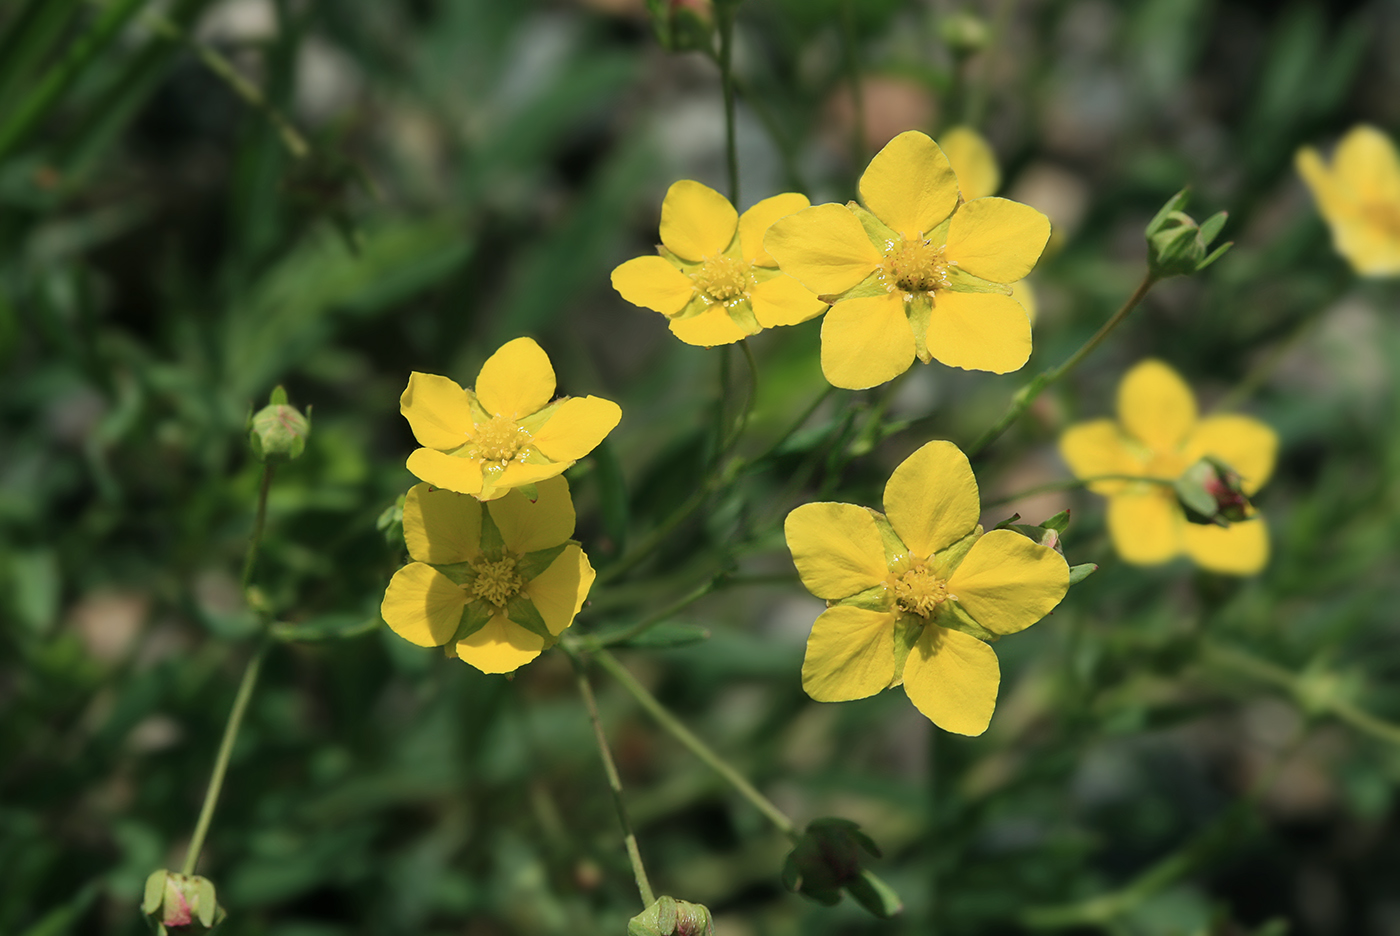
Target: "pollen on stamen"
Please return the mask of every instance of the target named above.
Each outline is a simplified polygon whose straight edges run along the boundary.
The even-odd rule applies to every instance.
[[[514,420],[503,416],[497,416],[476,426],[473,441],[477,455],[483,460],[489,462],[503,462],[514,458],[531,440],[530,434],[516,424]]]
[[[518,594],[524,583],[517,571],[515,562],[509,558],[496,561],[487,561],[475,566],[477,576],[472,586],[472,594],[498,607],[503,607]]]
[[[893,592],[897,606],[902,611],[928,618],[938,606],[951,597],[946,582],[932,573],[924,565],[917,565],[900,575],[891,577],[889,585]]]
[[[891,291],[897,289],[907,294],[929,293],[938,288],[946,288],[948,284],[948,265],[944,258],[944,248],[919,239],[891,245],[886,253],[882,268],[887,288]]]
[[[705,296],[715,302],[726,303],[745,297],[751,285],[749,275],[749,265],[743,261],[725,256],[720,256],[706,260],[696,272],[691,275],[692,280]]]

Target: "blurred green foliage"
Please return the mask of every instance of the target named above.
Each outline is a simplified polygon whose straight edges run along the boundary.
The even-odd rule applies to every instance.
[[[395,404],[411,369],[468,379],[500,342],[527,333],[544,344],[568,394],[598,393],[623,404],[621,428],[571,475],[584,544],[600,570],[648,545],[642,560],[596,589],[575,630],[606,635],[702,592],[623,658],[663,701],[797,820],[837,815],[858,823],[884,853],[870,864],[904,899],[903,915],[878,922],[850,902],[822,908],[782,889],[786,840],[598,674],[600,702],[656,891],[710,906],[719,934],[1012,933],[1041,929],[1140,934],[1399,933],[1400,646],[1394,609],[1400,605],[1400,330],[1395,283],[1357,281],[1337,256],[1291,165],[1298,145],[1327,143],[1358,120],[1400,128],[1400,13],[1393,3],[1053,0],[970,4],[994,36],[985,53],[954,57],[939,29],[955,3],[746,0],[738,11],[739,149],[747,202],[798,186],[818,201],[855,195],[848,61],[859,63],[866,156],[895,131],[977,121],[1002,157],[1010,195],[1048,212],[1059,234],[1032,280],[1042,307],[1029,370],[1003,378],[922,367],[894,392],[830,395],[799,432],[767,451],[826,388],[817,363],[819,321],[754,339],[761,377],[737,483],[704,494],[704,510],[654,542],[647,537],[700,487],[716,450],[716,371],[747,393],[741,360],[674,342],[659,317],[621,302],[606,274],[653,243],[661,194],[678,177],[723,187],[719,78],[705,57],[664,53],[639,2],[12,0],[0,7],[0,934],[138,933],[145,876],[180,863],[256,624],[237,584],[262,469],[245,448],[247,413],[279,384],[317,416],[304,457],[277,469],[258,581],[279,641],[249,710],[201,865],[230,914],[220,933],[289,936],[410,933],[622,934],[638,909],[608,792],[565,659],[551,653],[506,681],[399,641],[377,619],[384,585],[404,555],[392,518],[412,440]],[[1034,523],[1072,506],[1066,556],[1101,565],[1049,619],[997,647],[1005,675],[992,730],[976,740],[938,734],[894,693],[844,705],[813,704],[799,689],[802,640],[821,606],[798,589],[779,529],[786,510],[812,498],[875,504],[890,467],[928,438],[975,439],[1031,374],[1064,359],[1105,320],[1143,274],[1142,226],[1184,184],[1203,216],[1227,209],[1233,250],[1203,276],[1167,282],[1087,364],[1054,388],[976,466],[986,499],[1065,477],[1053,441],[1069,421],[1106,415],[1119,375],[1142,356],[1161,356],[1193,381],[1202,399],[1248,407],[1282,435],[1280,469],[1256,502],[1273,527],[1273,562],[1251,581],[1121,564],[1104,536],[1102,500],[1058,493],[1006,505]]]

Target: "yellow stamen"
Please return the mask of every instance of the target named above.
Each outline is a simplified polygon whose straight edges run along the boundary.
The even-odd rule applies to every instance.
[[[485,422],[475,426],[475,434],[473,441],[477,455],[486,462],[503,462],[514,458],[531,440],[530,434],[516,424],[514,420],[503,416],[496,416]]]
[[[929,293],[938,288],[948,288],[947,264],[944,258],[944,246],[935,246],[922,238],[891,245],[886,252],[882,268],[887,287],[892,291],[896,289],[907,294]]]
[[[691,278],[706,297],[715,302],[726,303],[739,299],[746,298],[751,285],[749,274],[749,266],[746,262],[725,256],[718,256],[705,261],[695,273],[691,274]]]
[[[897,606],[902,611],[928,618],[939,604],[951,597],[946,582],[932,573],[927,567],[920,562],[899,576],[892,575],[888,586],[893,590]]]
[[[472,591],[475,597],[483,599],[499,608],[503,608],[509,600],[518,594],[524,582],[516,570],[516,563],[510,559],[504,559],[497,561],[487,561],[473,567],[478,574],[472,586]]]

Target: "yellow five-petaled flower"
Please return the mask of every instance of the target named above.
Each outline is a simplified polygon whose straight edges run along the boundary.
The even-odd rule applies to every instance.
[[[1038,621],[1061,601],[1070,583],[1067,563],[1057,552],[1009,529],[984,533],[978,522],[980,507],[977,485],[965,455],[948,441],[926,443],[895,469],[884,490],[885,514],[845,503],[810,503],[792,510],[785,523],[786,538],[804,587],[828,603],[809,636],[802,671],[803,688],[818,702],[860,699],[901,684],[918,710],[942,729],[972,736],[984,732],[994,709],[1000,678],[997,656],[984,640],[1018,632]]]
[[[807,197],[791,192],[764,199],[740,215],[726,197],[698,182],[682,179],[671,186],[662,203],[659,256],[638,257],[621,264],[612,273],[611,282],[624,300],[663,313],[676,337],[692,345],[711,346],[730,344],[769,327],[797,324],[819,315],[827,306],[794,279],[779,272],[763,246],[764,233],[775,220],[810,206]]]
[[[864,205],[817,205],[774,222],[763,242],[781,269],[833,304],[822,324],[821,366],[829,382],[840,388],[863,389],[883,383],[908,370],[915,357],[961,368],[1005,373],[1023,367],[1032,349],[1027,311],[1011,296],[1011,285],[1031,271],[1048,241],[1051,226],[1043,213],[1003,198],[983,197],[960,203],[959,182],[942,150],[927,135],[911,130],[896,137],[873,158],[858,184]]]
[[[471,497],[419,484],[410,489],[404,504],[403,530],[412,562],[393,575],[380,608],[384,620],[401,637],[422,647],[446,646],[451,653],[485,673],[511,673],[554,644],[582,606],[596,575],[579,544],[572,540],[576,517],[565,478],[556,476],[538,483],[534,502],[517,489],[486,505]]]
[[[1296,158],[1298,170],[1312,191],[1320,211],[1331,230],[1335,248],[1362,276],[1392,276],[1400,274],[1400,156],[1391,140],[1381,131],[1371,126],[1359,125],[1351,130],[1337,146],[1331,167],[1325,165],[1316,150],[1310,147],[1299,149]]]
[[[473,392],[442,376],[413,372],[400,401],[401,409],[421,447],[411,454],[406,465],[415,476],[431,485],[486,500],[501,497],[508,490],[557,476],[595,448],[620,421],[621,411],[616,403],[593,396],[552,400],[556,386],[555,374],[546,353],[531,338],[518,338],[504,345],[483,364]]]
[[[1073,425],[1061,436],[1060,451],[1076,477],[1128,476],[1157,479],[1153,482],[1122,480],[1095,481],[1089,489],[1109,497],[1107,525],[1116,550],[1127,562],[1143,565],[1160,564],[1186,552],[1201,568],[1243,576],[1261,571],[1270,553],[1267,528],[1261,516],[1222,526],[1188,522],[1171,486],[1160,481],[1173,482],[1206,455],[1221,460],[1241,476],[1243,493],[1251,496],[1270,478],[1279,442],[1272,428],[1250,417],[1236,414],[1219,414],[1199,419],[1194,394],[1172,367],[1150,358],[1132,368],[1120,382],[1117,399],[1118,420],[1100,419]]]

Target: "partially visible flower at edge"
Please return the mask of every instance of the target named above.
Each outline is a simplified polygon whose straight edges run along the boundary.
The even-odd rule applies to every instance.
[[[1006,199],[986,197],[961,203],[957,177],[939,146],[924,133],[907,130],[874,156],[858,184],[864,205],[817,205],[775,222],[763,242],[780,267],[832,305],[822,324],[821,366],[830,384],[844,389],[866,389],[888,381],[907,370],[915,358],[966,369],[1006,373],[1023,367],[1032,349],[1027,312],[1011,295],[1010,285],[1031,272],[1050,235],[1050,222],[1037,210]]]
[[[1199,419],[1194,395],[1176,371],[1161,361],[1149,358],[1133,367],[1120,382],[1117,398],[1118,420],[1100,419],[1073,425],[1060,437],[1060,452],[1077,478],[1124,475],[1175,481],[1203,457],[1214,456],[1238,473],[1243,494],[1251,496],[1268,480],[1274,465],[1279,440],[1272,429],[1258,420],[1238,414],[1218,414]],[[1268,529],[1262,516],[1230,524],[1226,527],[1188,522],[1171,485],[1115,480],[1091,483],[1090,490],[1109,497],[1107,525],[1116,550],[1129,563],[1147,566],[1166,562],[1184,552],[1200,567],[1237,576],[1255,574],[1266,565],[1269,553]]]
[[[413,371],[399,404],[421,448],[413,452],[406,463],[410,473],[433,486],[489,500],[502,496],[508,490],[557,476],[595,448],[620,421],[621,410],[616,403],[594,396],[552,399],[556,388],[555,374],[546,353],[531,338],[518,338],[504,345],[484,363],[473,390],[465,390],[450,378]]]
[[[973,736],[985,731],[994,709],[1000,678],[996,655],[986,641],[1024,630],[1052,611],[1069,587],[1069,566],[1057,552],[1009,529],[982,533],[978,488],[967,458],[951,442],[931,441],[895,468],[884,490],[884,513],[845,503],[809,503],[792,510],[785,522],[785,536],[805,588],[829,604],[813,625],[802,667],[803,688],[817,702],[861,699],[901,684],[917,709],[943,730]]]
[[[510,673],[553,645],[583,605],[596,575],[580,545],[572,539],[576,519],[566,479],[555,477],[539,482],[534,502],[517,489],[485,505],[472,497],[418,483],[409,491],[404,504],[404,538],[412,561],[393,575],[380,608],[384,620],[397,635],[421,647],[447,646],[448,652],[485,673]]]
[[[1387,135],[1373,126],[1357,125],[1345,135],[1336,148],[1331,165],[1326,165],[1313,147],[1299,148],[1295,160],[1297,168],[1315,198],[1319,211],[1330,228],[1335,248],[1361,276],[1382,277],[1400,274],[1400,155]]]
[[[774,221],[810,205],[806,196],[791,192],[764,199],[740,215],[727,198],[701,183],[686,179],[672,184],[662,204],[659,255],[634,258],[613,269],[610,282],[627,302],[665,314],[673,333],[685,343],[706,347],[734,343],[765,328],[802,323],[824,312],[827,305],[793,278],[780,272],[763,246],[763,235]]]

